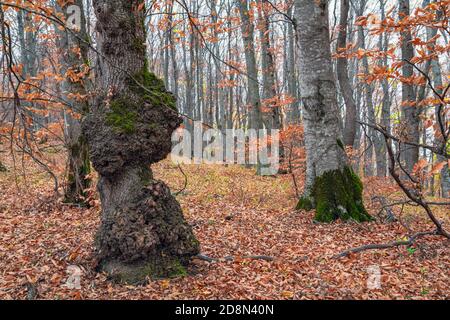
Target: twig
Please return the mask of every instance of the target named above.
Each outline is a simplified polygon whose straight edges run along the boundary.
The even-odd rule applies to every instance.
[[[200,254],[199,254],[195,257],[201,260],[209,262],[209,263],[223,261],[232,261],[236,259],[235,257],[231,256],[226,256],[222,258],[216,258],[210,257],[206,255]],[[239,258],[245,259],[258,260],[273,261],[275,257],[263,255],[246,255]]]
[[[183,175],[184,177],[184,184],[183,188],[175,193],[174,192],[174,196],[177,196],[186,189],[188,183],[188,179],[187,176],[183,170],[180,163],[179,165],[178,163],[178,168]]]
[[[419,232],[409,237],[408,240],[397,241],[389,243],[383,244],[370,244],[357,247],[346,250],[332,257],[335,259],[338,259],[347,256],[352,253],[362,252],[362,251],[378,249],[387,249],[396,247],[401,246],[411,246],[417,238],[428,235],[439,235],[438,230],[423,232]]]

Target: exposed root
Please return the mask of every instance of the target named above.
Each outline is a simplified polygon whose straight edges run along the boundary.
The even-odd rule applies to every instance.
[[[199,254],[194,257],[200,260],[206,261],[210,263],[214,262],[227,261],[232,261],[236,259],[236,257],[230,256],[226,256],[222,258],[213,258],[206,255],[200,254]],[[273,261],[275,258],[271,256],[261,255],[245,255],[247,256],[242,256],[239,258],[245,259],[258,260]]]
[[[408,240],[397,241],[389,243],[383,244],[371,244],[365,245],[358,247],[352,248],[342,252],[332,257],[338,259],[347,256],[352,253],[356,253],[368,250],[381,249],[387,249],[396,247],[401,246],[410,246],[420,237],[430,235],[440,235],[437,229],[433,231],[423,232],[419,232],[414,234],[408,238]]]

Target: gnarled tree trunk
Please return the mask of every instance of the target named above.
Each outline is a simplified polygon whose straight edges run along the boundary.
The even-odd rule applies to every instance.
[[[99,269],[107,272],[115,280],[134,284],[143,282],[148,277],[167,277],[185,274],[187,265],[191,257],[199,253],[199,245],[189,225],[185,222],[180,206],[163,182],[154,179],[149,165],[165,158],[171,149],[171,134],[182,122],[175,109],[175,99],[165,88],[163,82],[147,70],[144,25],[144,0],[94,0],[93,4],[97,18],[98,48],[100,52],[97,74],[97,87],[102,90],[83,123],[83,130],[89,142],[92,163],[100,176],[98,185],[102,206],[102,218],[95,245]]]
[[[362,184],[358,177],[352,170],[347,161],[342,140],[342,128],[340,123],[335,84],[332,67],[329,33],[328,16],[328,1],[324,0],[315,1],[307,0],[295,0],[296,12],[297,32],[299,47],[300,76],[300,89],[304,110],[305,143],[307,156],[307,169],[306,188],[304,196],[299,202],[297,208],[309,209],[316,208],[316,220],[323,222],[330,222],[339,218],[344,220],[353,219],[357,221],[365,221],[370,219],[363,205],[362,194]]]

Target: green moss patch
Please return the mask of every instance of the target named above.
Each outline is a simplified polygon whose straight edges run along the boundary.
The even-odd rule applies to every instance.
[[[153,106],[162,106],[169,107],[176,110],[176,101],[173,95],[169,92],[166,89],[163,81],[160,79],[153,73],[149,71],[147,63],[146,62],[142,70],[134,75],[129,81],[129,86],[132,91],[142,97],[143,101],[149,102]]]
[[[313,209],[314,209],[314,205],[312,199],[308,197],[304,196],[305,197],[301,197],[298,202],[296,208],[296,210],[304,210],[309,211]]]
[[[113,282],[132,285],[145,285],[150,279],[154,280],[159,279],[184,277],[188,275],[186,267],[182,264],[178,258],[174,257],[164,257],[153,261],[143,262],[139,262],[127,264],[119,262],[114,262],[106,263],[102,268],[109,276]]]
[[[137,119],[138,115],[134,105],[129,101],[125,99],[121,98],[114,99],[110,103],[110,111],[106,115],[106,123],[120,132],[129,133],[133,133],[135,130],[135,126]]]
[[[172,94],[166,90],[164,82],[153,73],[149,71],[147,63],[145,63],[141,71],[130,77],[127,81],[127,85],[130,90],[129,94],[125,94],[114,98],[110,103],[110,109],[106,114],[106,123],[110,126],[114,128],[119,132],[130,134],[136,131],[136,122],[139,121],[142,108],[147,107],[151,108],[166,107],[176,110],[176,100]],[[148,129],[157,129],[159,124],[153,123],[148,123]]]
[[[321,176],[316,178],[311,195],[311,198],[303,197],[299,200],[296,209],[313,210],[315,207],[316,211],[315,220],[319,222],[332,222],[338,219],[346,221],[351,220],[359,222],[374,220],[364,208],[362,196],[363,186],[361,181],[351,168],[347,166],[342,170],[335,170],[326,172]]]
[[[338,219],[347,220],[351,219],[360,222],[372,220],[372,218],[364,208],[362,196],[363,186],[361,181],[351,168],[347,166],[342,170],[337,170],[325,172],[322,176],[317,177],[313,189],[313,195],[316,205],[316,214],[315,219],[320,222],[331,222]]]

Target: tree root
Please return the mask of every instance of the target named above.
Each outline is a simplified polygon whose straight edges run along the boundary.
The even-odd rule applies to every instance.
[[[396,247],[401,246],[410,246],[414,243],[417,238],[428,235],[440,235],[437,229],[433,231],[423,232],[419,232],[414,234],[407,239],[409,240],[395,241],[390,243],[382,244],[370,244],[357,247],[346,250],[332,257],[335,259],[338,259],[347,256],[352,253],[356,253],[368,250],[381,249],[387,249]]]
[[[206,261],[210,263],[216,262],[227,261],[232,261],[236,259],[236,257],[230,256],[226,256],[222,258],[216,258],[210,257],[206,255],[200,254],[199,254],[194,257],[200,260]],[[258,260],[273,261],[274,257],[263,255],[246,255],[239,258],[245,259]]]

